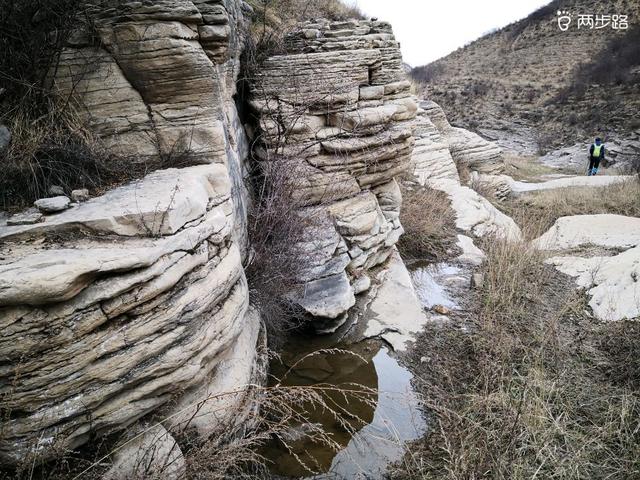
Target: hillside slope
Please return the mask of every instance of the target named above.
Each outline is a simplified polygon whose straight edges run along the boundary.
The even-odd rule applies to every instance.
[[[640,100],[640,3],[636,0],[555,0],[526,18],[485,36],[431,64],[413,69],[412,74],[427,97],[441,104],[452,122],[496,139],[506,147],[529,153],[542,153],[559,146],[573,145],[596,134],[618,141],[635,143],[639,138],[640,122],[637,117]],[[628,14],[628,30],[613,29],[610,25],[600,29],[578,28],[578,18],[580,14],[599,15]],[[558,10],[568,11],[572,19],[569,29],[563,32],[558,25]]]

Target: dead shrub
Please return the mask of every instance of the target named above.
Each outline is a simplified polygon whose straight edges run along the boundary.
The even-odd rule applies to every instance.
[[[48,189],[53,185],[61,186],[68,195],[75,188],[87,188],[94,193],[101,193],[101,189],[141,177],[154,169],[189,166],[189,145],[179,140],[171,151],[149,158],[130,158],[114,155],[88,128],[84,119],[77,115],[77,107],[71,98],[62,98],[51,90],[51,79],[58,67],[60,53],[74,30],[85,30],[91,37],[94,27],[88,11],[90,7],[84,0],[64,0],[53,2],[46,0],[5,0],[0,11],[0,74],[0,124],[6,125],[11,133],[11,144],[0,156],[3,167],[0,173],[0,208],[12,210],[30,205],[34,200],[48,194]],[[87,73],[93,66],[86,64]]]
[[[21,113],[8,122],[12,135],[12,141],[3,158],[3,168],[0,172],[0,207],[6,209],[27,206],[37,199],[47,195],[48,188],[53,185],[62,186],[68,194],[74,188],[86,188],[93,189],[101,185],[111,176],[107,170],[113,157],[101,146],[99,141],[82,128],[78,128],[72,116],[68,113],[49,114],[33,121]]]
[[[606,323],[597,328],[596,334],[599,339],[599,347],[605,354],[606,361],[602,365],[604,374],[616,384],[627,387],[636,391],[640,391],[640,322],[632,320],[624,320]]]
[[[49,75],[56,67],[60,53],[72,29],[77,26],[83,13],[80,0],[64,0],[57,2],[42,0],[6,0],[0,10],[0,31],[4,32],[0,37],[0,79],[2,83],[0,90],[0,122],[8,127],[12,134],[12,140],[8,149],[2,156],[3,169],[0,175],[0,200],[5,208],[28,204],[47,188],[49,180],[61,181],[67,179],[64,183],[82,186],[95,177],[100,159],[92,154],[92,143],[84,132],[72,127],[71,117],[66,115],[61,107],[65,102],[57,102],[49,90]],[[77,182],[70,180],[77,175]]]
[[[416,67],[411,70],[409,74],[413,81],[424,84],[432,83],[445,73],[444,64],[440,63],[436,61],[427,65]]]
[[[299,22],[321,18],[337,21],[352,19],[364,19],[364,14],[356,4],[348,4],[339,0],[248,0],[253,10],[249,41],[252,45],[250,55],[256,55],[261,58],[284,52],[284,43],[286,36],[294,30]]]
[[[310,254],[303,249],[307,230],[313,222],[313,218],[303,216],[300,211],[301,205],[297,193],[300,186],[301,175],[296,174],[295,164],[282,158],[257,163],[257,170],[253,176],[254,186],[254,196],[248,212],[248,225],[249,257],[245,269],[253,302],[258,308],[267,327],[269,341],[273,346],[284,339],[290,331],[300,326],[304,313],[289,297],[300,288],[300,279],[304,270],[311,263]]]
[[[451,254],[451,250],[454,246],[456,241],[455,214],[451,208],[449,199],[445,193],[428,187],[415,186],[410,188],[403,184],[402,189],[403,202],[400,215],[400,219],[405,231],[398,243],[399,250],[403,257],[427,259],[434,261],[441,261]]]

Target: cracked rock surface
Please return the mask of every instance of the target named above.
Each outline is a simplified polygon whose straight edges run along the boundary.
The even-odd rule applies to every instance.
[[[263,147],[260,151],[260,161],[286,161],[298,182],[297,194],[302,215],[315,220],[302,247],[309,252],[310,265],[300,280],[302,285],[297,301],[311,315],[320,319],[339,319],[355,304],[356,283],[368,270],[384,262],[390,255],[402,231],[399,219],[401,196],[395,177],[408,170],[414,146],[412,126],[417,113],[417,106],[409,91],[410,85],[405,76],[399,47],[390,25],[384,22],[358,20],[339,22],[320,21],[303,23],[286,40],[286,51],[265,61],[253,84],[251,104],[259,118],[259,132]]]

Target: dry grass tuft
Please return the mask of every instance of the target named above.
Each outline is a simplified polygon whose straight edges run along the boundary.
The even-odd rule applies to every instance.
[[[256,162],[259,167],[253,176],[254,186],[253,199],[248,212],[248,224],[249,256],[245,269],[252,301],[257,307],[266,326],[270,345],[275,348],[284,341],[290,332],[300,326],[304,318],[302,309],[290,299],[290,294],[298,289],[304,271],[312,263],[313,255],[304,248],[310,228],[316,219],[312,214],[306,215],[300,211],[302,206],[297,193],[301,187],[302,175],[296,175],[296,167],[283,158],[279,157],[273,161]]]
[[[398,247],[403,257],[425,259],[437,261],[441,260],[448,256],[456,241],[455,214],[451,208],[449,199],[446,194],[432,188],[402,185],[402,191],[403,201],[400,218],[405,231],[398,243]]]
[[[429,326],[417,343],[421,347],[415,356],[428,355],[429,363],[415,362],[416,382],[433,416],[433,429],[428,437],[417,443],[391,476],[397,479],[457,479],[490,478],[532,479],[636,478],[640,473],[640,396],[636,385],[640,379],[636,361],[627,368],[640,340],[640,330],[601,324],[585,313],[586,305],[582,296],[576,293],[570,281],[543,264],[544,257],[524,244],[512,244],[493,239],[484,244],[487,260],[484,269],[485,281],[477,296],[475,310],[470,318],[459,318],[449,324]],[[629,341],[615,344],[622,328],[630,337]]]
[[[525,181],[539,181],[541,176],[547,174],[558,173],[559,170],[549,167],[541,163],[535,156],[529,157],[524,157],[519,155],[515,155],[507,153],[504,158],[505,168],[505,173],[516,180]]]

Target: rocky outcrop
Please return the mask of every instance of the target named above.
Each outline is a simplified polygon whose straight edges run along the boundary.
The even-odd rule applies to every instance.
[[[262,65],[253,83],[251,103],[258,119],[256,138],[263,147],[257,151],[259,162],[279,162],[287,168],[295,182],[297,202],[304,217],[314,219],[303,242],[305,251],[309,252],[310,266],[300,278],[303,288],[296,301],[314,317],[340,320],[355,301],[354,285],[370,269],[386,260],[402,231],[399,219],[401,196],[395,177],[408,169],[413,148],[412,121],[416,115],[417,106],[411,96],[402,66],[400,51],[389,24],[383,22],[354,20],[345,22],[307,22],[286,39],[286,53],[270,57]]]
[[[44,456],[58,448],[73,448],[87,441],[91,435],[109,433],[165,406],[180,389],[196,405],[213,392],[220,393],[254,382],[259,318],[247,313],[249,301],[239,247],[232,234],[234,221],[231,183],[225,165],[215,164],[159,171],[134,184],[120,188],[33,225],[0,228],[3,241],[0,268],[0,354],[4,367],[0,374],[3,406],[9,414],[0,444],[2,462],[16,462],[34,450]],[[243,398],[228,402],[229,414],[209,419],[208,433],[223,431]],[[245,363],[226,361],[241,341]],[[182,435],[188,425],[172,423],[171,433]],[[166,406],[163,414],[171,416],[172,409]],[[178,402],[180,412],[186,407]]]
[[[547,262],[552,264],[560,271],[575,278],[577,285],[585,289],[590,298],[589,304],[595,316],[601,320],[610,321],[633,319],[640,317],[640,237],[640,218],[608,214],[563,217],[557,220],[552,228],[533,242],[534,246],[543,249],[556,251],[599,248],[601,253],[594,256],[581,256],[579,251],[574,254],[551,257]]]
[[[458,182],[453,180],[443,180],[431,186],[448,194],[451,201],[451,205],[456,214],[456,227],[466,232],[472,233],[478,237],[493,235],[511,240],[519,240],[522,236],[520,228],[511,218],[500,211],[485,198],[469,187],[463,186]]]
[[[242,51],[244,18],[241,10],[245,4],[240,0],[163,0],[156,2],[142,2],[125,0],[118,2],[88,2],[91,25],[78,29],[62,53],[53,80],[54,88],[65,98],[77,103],[80,118],[115,153],[132,164],[144,165],[150,163],[163,167],[199,163],[224,163],[229,170],[234,188],[237,233],[243,232],[243,220],[246,200],[242,183],[244,162],[248,148],[233,98],[240,66],[239,57]]]
[[[472,169],[472,175],[478,175],[476,169],[487,172],[497,172],[502,170],[503,164],[500,151],[496,146],[468,132],[459,133],[463,130],[451,127],[442,110],[436,103],[422,101],[413,128],[416,144],[412,157],[411,170],[414,178],[418,183],[445,192],[450,198],[452,207],[456,214],[456,227],[477,236],[495,235],[512,240],[521,239],[521,231],[512,219],[501,212],[486,199],[472,189],[461,184],[455,162],[462,162]],[[463,139],[473,139],[469,143]]]
[[[458,179],[458,172],[450,151],[448,142],[431,120],[425,110],[420,106],[414,126],[413,132],[416,140],[414,151],[412,157],[412,172],[420,184],[425,184],[428,180],[433,182],[439,179]]]
[[[449,145],[449,149],[454,160],[467,166],[472,170],[484,173],[495,174],[502,173],[504,166],[502,158],[503,154],[501,148],[495,143],[484,139],[477,134],[468,130],[451,126],[442,109],[438,104],[432,101],[422,101],[420,105]]]
[[[234,0],[167,0],[144,2],[128,1],[90,5],[88,13],[93,29],[79,27],[64,50],[52,81],[60,95],[70,95],[83,121],[131,168],[151,162],[154,166],[193,165],[185,168],[163,168],[135,182],[78,204],[64,204],[67,209],[57,213],[49,209],[35,219],[12,218],[0,225],[0,393],[4,426],[0,438],[0,461],[4,464],[18,463],[32,453],[46,459],[62,449],[76,448],[95,437],[127,428],[139,419],[158,421],[166,418],[167,444],[185,435],[223,438],[243,417],[249,393],[244,387],[259,380],[262,341],[260,317],[249,307],[248,289],[242,263],[246,243],[245,190],[242,182],[247,143],[233,100],[241,50],[242,2]]]
[[[381,338],[391,345],[395,351],[405,351],[408,343],[414,340],[415,335],[422,330],[424,326],[430,319],[420,304],[409,272],[398,252],[396,250],[391,257],[387,269],[381,273],[376,293],[365,314],[368,320],[364,336]]]
[[[640,315],[640,280],[640,247],[636,247],[613,256],[606,256],[584,257],[570,256],[554,257],[548,261],[560,271],[575,278],[577,285],[585,289],[590,297],[589,305],[597,318],[606,321],[614,321],[626,319],[637,319]]]
[[[602,176],[593,176],[563,177],[541,182],[528,182],[516,181],[507,176],[504,176],[510,192],[516,193],[520,193],[544,190],[551,190],[561,188],[586,187],[605,187],[610,185],[632,181],[636,181],[636,177],[629,175],[604,175]]]

